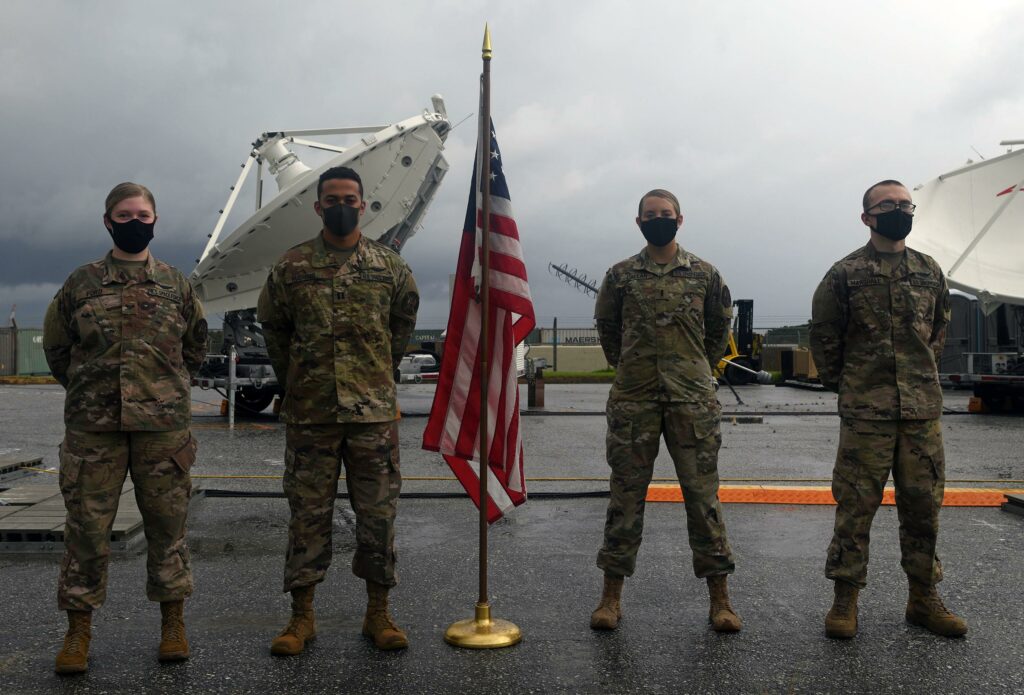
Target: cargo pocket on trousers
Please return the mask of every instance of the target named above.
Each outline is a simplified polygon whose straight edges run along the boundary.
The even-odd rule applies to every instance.
[[[606,458],[608,465],[614,469],[616,461],[629,461],[640,452],[641,448],[636,441],[633,432],[632,421],[627,414],[621,411],[615,403],[609,403],[606,410]]]
[[[197,442],[193,436],[189,433],[189,439],[183,446],[171,455],[171,459],[183,473],[188,473],[195,461],[197,450]]]
[[[945,478],[945,472],[944,457],[940,454],[938,457],[934,456],[928,456],[929,467],[931,474],[931,481],[933,488],[941,482],[944,484]]]
[[[400,469],[400,456],[399,441],[398,420],[390,426],[387,454],[386,452],[387,464],[389,473],[393,475],[399,473]]]
[[[696,415],[693,425],[696,448],[696,461],[698,473],[702,475],[717,472],[717,456],[721,441],[720,428],[720,413],[716,411]]]
[[[81,497],[79,486],[79,479],[84,462],[83,458],[70,453],[67,449],[66,441],[61,443],[59,450],[59,487],[67,507],[79,504]]]
[[[696,416],[693,423],[694,433],[696,439],[701,440],[719,433],[720,419],[720,414],[716,412],[712,412]]]

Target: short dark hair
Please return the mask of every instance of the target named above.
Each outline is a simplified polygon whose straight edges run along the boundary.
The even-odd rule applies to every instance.
[[[363,187],[361,179],[358,173],[349,167],[341,166],[329,168],[320,175],[317,186],[317,199],[318,201],[322,193],[323,183],[327,180],[338,179],[355,181],[358,185],[360,198],[363,198]]]
[[[656,197],[668,200],[672,203],[677,215],[681,214],[680,204],[676,196],[670,192],[664,189],[653,189],[645,194],[640,200],[638,207],[638,217],[643,213],[643,204],[646,199],[650,197]]]
[[[866,212],[868,208],[869,197],[871,193],[875,188],[883,186],[897,185],[906,188],[901,182],[893,179],[887,179],[879,182],[873,185],[866,190],[863,196],[862,203],[863,210]]]

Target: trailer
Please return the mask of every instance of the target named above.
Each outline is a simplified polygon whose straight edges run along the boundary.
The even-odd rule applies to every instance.
[[[965,372],[948,375],[948,380],[955,386],[970,387],[975,398],[971,408],[972,412],[996,413],[1001,412],[1024,412],[1024,355],[1009,353],[965,353],[967,367]]]

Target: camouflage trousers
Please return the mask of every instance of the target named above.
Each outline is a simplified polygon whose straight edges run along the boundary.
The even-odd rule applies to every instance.
[[[609,503],[602,547],[597,556],[597,565],[609,576],[630,576],[634,573],[637,553],[641,543],[646,498],[661,440],[663,434],[684,495],[689,541],[693,556],[693,568],[697,577],[733,573],[734,565],[718,497],[719,482],[717,458],[721,443],[719,406],[688,403],[610,401],[607,407],[607,460],[611,470]]]
[[[892,470],[899,523],[899,533],[903,568],[910,580],[930,585],[942,580],[942,567],[936,552],[939,513],[944,495],[944,456],[940,420],[923,420],[881,421],[842,418],[839,447],[833,475],[832,491],[837,503],[834,534],[828,550],[825,576],[863,588],[866,584],[870,530],[873,518],[882,500],[884,487]]]
[[[67,512],[64,536],[65,550],[58,581],[58,607],[63,610],[93,610],[105,601],[111,533],[126,477],[130,472],[148,546],[146,594],[150,600],[160,602],[182,599],[192,594],[193,584],[189,554],[185,539],[187,511],[191,493],[190,469],[195,459],[196,443],[188,429],[160,432],[87,432],[68,429],[60,450],[60,486]]]
[[[397,583],[394,543],[394,524],[401,485],[399,462],[397,421],[391,422],[312,425],[287,425],[284,489],[291,511],[284,579],[284,592],[321,582],[332,559],[332,528],[334,505],[341,465],[345,466],[347,488],[356,518],[356,548],[352,563],[353,573],[358,577],[390,587]]]

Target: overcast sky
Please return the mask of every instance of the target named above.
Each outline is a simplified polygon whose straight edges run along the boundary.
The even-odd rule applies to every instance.
[[[686,220],[678,241],[722,270],[734,297],[755,299],[755,326],[805,321],[813,289],[831,263],[867,241],[858,205],[864,189],[879,179],[896,177],[912,187],[976,157],[1000,154],[999,140],[1024,137],[1024,99],[1019,80],[1024,13],[1020,2],[747,2],[449,1],[197,2],[156,3],[5,0],[0,11],[0,119],[4,135],[0,179],[0,326],[15,302],[20,326],[39,326],[47,302],[73,267],[101,256],[111,243],[101,221],[104,196],[115,183],[133,179],[152,188],[159,204],[154,254],[190,272],[255,136],[264,131],[394,122],[417,114],[440,92],[453,122],[475,112],[483,25],[489,20],[493,38],[493,114],[541,325],[591,326],[593,300],[549,275],[548,262],[566,263],[598,281],[610,265],[638,251],[644,242],[633,221],[639,196],[649,188],[666,187],[679,195]],[[454,269],[471,173],[475,129],[471,118],[448,138],[449,173],[420,230],[403,249],[424,294],[419,327],[443,328],[447,315],[447,277]]]

